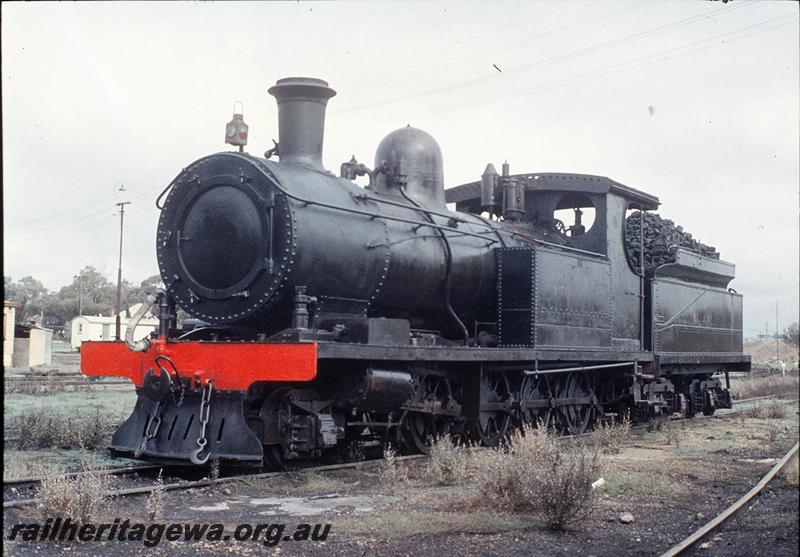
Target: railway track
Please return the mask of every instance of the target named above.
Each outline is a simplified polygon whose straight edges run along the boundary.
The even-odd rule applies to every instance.
[[[289,471],[278,471],[252,474],[239,474],[213,479],[209,478],[193,481],[182,481],[153,485],[106,491],[105,495],[112,497],[120,497],[149,494],[156,490],[169,491],[206,487],[235,482],[244,479],[258,479],[284,476],[293,473]],[[381,463],[383,459],[375,459],[348,463],[308,467],[297,470],[305,473],[316,472],[325,472],[348,469],[360,469],[374,467]],[[16,508],[38,504],[38,497],[3,501],[3,509]],[[397,461],[409,461],[427,458],[427,455],[410,455],[397,457]],[[165,466],[153,466],[157,468],[168,468]]]
[[[146,485],[106,491],[106,495],[113,497],[121,497],[148,494],[156,490],[171,491],[206,487],[248,479],[270,478],[286,475],[293,472],[278,471],[250,474],[236,474],[214,479],[208,478],[192,481],[172,481],[168,483]],[[36,477],[4,481],[4,496],[3,509],[16,508],[37,504],[40,500],[34,497],[26,498],[16,498],[17,494],[25,492],[35,493],[36,488],[44,478]],[[172,467],[164,465],[146,465],[133,467],[68,473],[66,477],[74,477],[92,473],[97,473],[122,476],[143,472],[152,472],[159,469],[188,469],[184,467]],[[358,469],[375,466],[382,462],[382,458],[348,463],[316,466],[301,468],[299,472],[324,472],[347,469]],[[696,421],[706,419],[731,417],[744,410],[735,408],[710,416],[696,416],[691,420]],[[735,400],[736,405],[752,402],[776,399],[774,395]],[[592,436],[592,432],[576,435],[566,435],[559,438],[565,441],[588,437]],[[425,459],[428,455],[411,455],[396,458],[400,461],[407,461]],[[649,424],[640,424],[631,428],[632,431],[646,429]],[[13,497],[5,491],[6,487],[16,487]],[[780,400],[785,404],[797,402],[797,400]],[[674,418],[679,421],[685,418]],[[198,469],[191,469],[196,473]]]
[[[661,555],[661,557],[676,557],[682,554],[693,546],[702,539],[724,523],[751,500],[763,490],[763,489],[788,462],[798,451],[800,444],[796,443],[755,485],[753,488],[718,515],[699,529]]]

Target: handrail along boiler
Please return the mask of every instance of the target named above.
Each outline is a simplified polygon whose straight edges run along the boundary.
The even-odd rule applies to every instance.
[[[580,434],[606,415],[629,415],[638,420],[679,412],[690,415],[732,405],[729,391],[714,374],[751,368],[749,357],[742,354],[742,296],[727,288],[735,269],[714,252],[680,240],[654,265],[650,226],[659,199],[601,176],[547,173],[512,174],[506,162],[500,173],[489,163],[478,181],[444,190],[442,153],[431,135],[409,126],[392,132],[378,145],[373,169],[354,159],[342,164],[339,178],[322,166],[325,105],[336,93],[318,78],[286,78],[270,88],[278,103],[279,143],[261,158],[242,151],[211,154],[185,167],[161,197],[156,256],[166,289],[147,300],[159,313],[159,335],[137,342],[86,342],[82,347],[83,374],[129,376],[139,392],[135,410],[113,435],[112,450],[154,461],[204,463],[212,459],[287,468],[301,461],[323,457],[354,459],[390,441],[409,452],[427,451],[433,438],[447,433],[472,437],[491,447],[523,422],[549,425]],[[194,317],[176,329],[176,306]],[[570,227],[558,216],[565,212],[575,218]],[[358,176],[367,176],[367,187],[354,183]]]

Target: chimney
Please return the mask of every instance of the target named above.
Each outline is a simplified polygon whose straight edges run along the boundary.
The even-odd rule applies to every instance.
[[[267,91],[276,98],[278,106],[279,136],[279,146],[278,150],[281,163],[292,163],[301,164],[321,171],[325,170],[322,164],[322,151],[326,105],[328,100],[337,93],[324,80],[313,78],[291,77],[278,80],[276,84]]]

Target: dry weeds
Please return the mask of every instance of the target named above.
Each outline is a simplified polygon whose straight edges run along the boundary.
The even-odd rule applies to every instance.
[[[753,403],[753,406],[742,410],[740,414],[746,418],[765,419],[784,419],[787,415],[786,405],[776,401],[770,401],[762,404]]]
[[[384,460],[379,473],[380,483],[385,490],[391,493],[396,493],[404,488],[409,482],[409,476],[407,467],[397,460],[397,453],[393,448],[389,448],[384,451]]]
[[[594,431],[590,438],[590,443],[606,454],[618,454],[620,449],[620,445],[625,438],[629,434],[631,427],[631,422],[629,418],[625,417],[621,422],[600,423],[596,426]]]
[[[475,471],[480,498],[476,503],[508,511],[538,514],[542,516],[550,527],[557,530],[563,530],[591,515],[596,501],[591,484],[601,476],[598,450],[582,445],[569,447],[564,443],[560,443],[546,430],[527,426],[511,435],[504,454],[503,450],[488,451],[482,458],[482,465]]]
[[[422,471],[422,478],[440,485],[452,485],[462,482],[468,478],[470,455],[469,447],[455,442],[449,434],[434,440],[430,452],[430,457]]]
[[[211,459],[209,467],[209,478],[214,481],[219,479],[221,471],[221,464],[219,459]]]
[[[98,471],[85,470],[86,473],[76,476],[68,477],[61,473],[52,473],[45,477],[42,481],[37,494],[39,501],[33,513],[43,521],[49,518],[68,517],[77,522],[83,523],[92,522],[101,517],[108,508],[110,499],[106,493],[109,487],[108,476]]]
[[[18,437],[16,444],[16,449],[49,448],[71,448],[94,449],[104,447],[108,442],[114,425],[109,417],[99,413],[75,416],[68,416],[49,410],[39,409],[21,414],[14,419],[14,424]]]
[[[53,474],[61,473],[64,471],[54,466],[31,460],[17,457],[12,457],[4,463],[3,474],[4,481],[38,477],[44,477]]]
[[[664,436],[665,444],[670,445],[674,445],[678,452],[681,448],[681,444],[682,438],[685,432],[685,425],[683,421],[674,421],[669,419],[665,419],[660,422],[661,424],[660,430]]]
[[[786,464],[781,472],[781,475],[786,484],[795,487],[800,487],[800,465],[798,457],[796,453],[795,456]]]
[[[58,374],[48,374],[36,379],[8,380],[4,381],[4,392],[7,394],[20,394],[38,396],[45,396],[63,392],[84,392],[91,389],[91,385],[87,382],[83,384],[78,384],[78,380],[70,380]]]
[[[154,488],[148,496],[146,503],[146,508],[150,521],[160,520],[163,516],[164,502],[164,482],[162,474],[163,470],[159,470],[159,473],[156,479]]]
[[[779,374],[775,374],[764,377],[756,378],[748,378],[738,379],[733,382],[732,387],[733,394],[736,399],[740,399],[753,398],[763,396],[775,395],[781,398],[797,398],[800,387],[800,377],[796,372],[785,376]]]

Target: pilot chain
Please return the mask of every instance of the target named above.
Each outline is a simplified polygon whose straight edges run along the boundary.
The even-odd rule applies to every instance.
[[[199,417],[200,423],[200,434],[197,442],[198,448],[190,455],[190,459],[193,464],[200,465],[205,464],[208,460],[210,456],[210,452],[206,453],[202,458],[199,453],[203,452],[207,444],[206,432],[208,423],[210,418],[210,400],[213,389],[212,381],[208,380],[203,389],[200,407]]]

